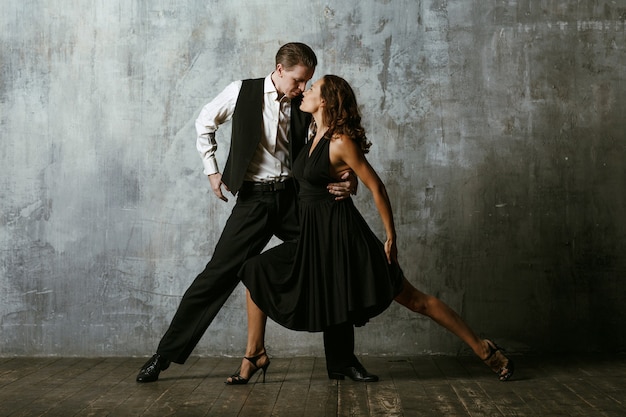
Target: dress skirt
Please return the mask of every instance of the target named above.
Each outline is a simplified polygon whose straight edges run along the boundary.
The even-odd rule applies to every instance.
[[[309,157],[310,145],[304,148],[293,169],[300,184],[299,201],[300,223],[301,229],[298,242],[283,243],[247,261],[240,271],[239,276],[250,292],[252,299],[270,318],[283,326],[293,330],[322,331],[330,326],[347,323],[360,326],[385,310],[402,289],[403,273],[396,263],[388,264],[383,244],[373,232],[350,198],[338,201],[326,191],[326,185],[334,180],[329,175],[328,149],[330,140],[321,140]]]

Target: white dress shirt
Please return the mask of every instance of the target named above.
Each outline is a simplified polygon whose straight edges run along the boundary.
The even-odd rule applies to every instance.
[[[289,164],[289,134],[291,110],[291,100],[284,96],[279,100],[277,91],[271,79],[271,74],[264,78],[263,121],[261,139],[246,173],[244,177],[245,181],[261,182],[279,180],[291,176]],[[202,159],[205,174],[209,175],[220,172],[215,155],[217,148],[215,133],[220,125],[231,120],[242,84],[242,80],[231,83],[216,97],[202,109],[195,123],[197,134],[196,147]]]

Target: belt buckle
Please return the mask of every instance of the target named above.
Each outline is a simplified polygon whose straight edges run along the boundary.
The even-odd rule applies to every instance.
[[[283,181],[279,181],[271,183],[271,190],[273,191],[277,191],[284,190],[285,188],[285,182]]]
[[[252,187],[257,190],[263,192],[272,192],[284,190],[287,188],[286,181],[280,181],[274,180],[276,181],[259,182],[253,183]]]

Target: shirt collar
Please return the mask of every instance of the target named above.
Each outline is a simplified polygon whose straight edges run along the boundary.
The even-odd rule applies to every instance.
[[[264,82],[264,94],[273,94],[273,99],[277,101],[278,101],[278,93],[274,84],[272,81],[271,77],[273,73],[270,73],[269,75],[265,77]],[[284,98],[280,101],[289,101],[291,100],[286,97],[282,97]]]

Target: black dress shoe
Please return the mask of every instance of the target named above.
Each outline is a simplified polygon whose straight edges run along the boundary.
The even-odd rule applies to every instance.
[[[349,366],[351,367],[346,367],[339,370],[329,370],[328,375],[330,379],[343,380],[348,377],[354,381],[359,382],[376,382],[379,380],[378,376],[371,374],[362,366]]]
[[[135,381],[144,383],[157,381],[159,376],[160,372],[165,370],[170,366],[170,361],[164,358],[158,354],[155,354],[143,365],[139,372]]]

